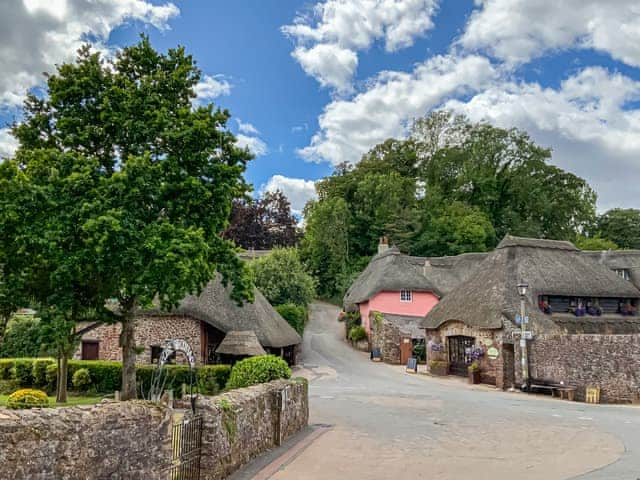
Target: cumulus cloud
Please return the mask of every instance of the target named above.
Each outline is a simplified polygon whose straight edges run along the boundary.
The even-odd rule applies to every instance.
[[[229,95],[231,90],[231,85],[227,79],[222,75],[205,75],[195,87],[196,99],[196,103],[203,104],[215,98],[225,95]]]
[[[315,5],[309,14],[301,14],[296,17],[293,24],[282,27],[282,31],[296,42],[297,46],[291,54],[300,64],[305,72],[318,80],[322,86],[331,87],[342,93],[352,92],[351,80],[358,66],[357,52],[370,48],[375,41],[380,40],[384,42],[385,51],[390,52],[412,45],[416,37],[422,36],[433,27],[432,17],[437,9],[438,0],[326,0]]]
[[[173,3],[156,4],[144,0],[14,0],[2,2],[0,21],[0,52],[2,71],[0,78],[0,108],[10,108],[20,105],[27,90],[44,82],[42,72],[53,70],[56,63],[72,60],[78,48],[90,38],[96,49],[106,49],[104,44],[113,30],[128,21],[139,21],[159,29],[166,29],[170,19],[180,12]]]
[[[590,0],[475,0],[481,8],[472,14],[460,42],[465,48],[486,50],[496,57],[513,64],[525,62],[550,50],[570,48],[591,48],[608,53],[614,58],[634,66],[640,66],[640,5],[637,0],[618,0],[612,1]]]
[[[319,119],[320,131],[313,136],[310,145],[300,150],[299,154],[304,158],[315,161],[328,161],[335,165],[345,161],[355,163],[371,147],[391,137],[403,136],[409,123],[415,118],[424,115],[453,95],[470,94],[489,86],[498,74],[486,58],[474,55],[462,58],[447,55],[433,57],[417,67],[412,73],[394,72],[384,72],[371,82],[370,88],[351,99],[334,100],[326,106]]]
[[[257,135],[260,133],[258,129],[250,123],[246,122],[242,122],[239,118],[235,118],[238,125],[238,130],[243,133],[253,135]]]
[[[18,146],[17,140],[10,134],[9,128],[2,128],[0,131],[0,162],[5,158],[10,157],[13,155]]]
[[[600,195],[600,207],[604,209],[620,205],[637,206],[637,186],[640,181],[640,111],[626,108],[629,103],[640,100],[640,83],[625,76],[610,72],[600,67],[588,67],[564,80],[558,89],[542,88],[538,83],[498,83],[466,101],[452,100],[446,103],[445,107],[467,115],[474,121],[486,120],[495,125],[507,128],[516,126],[529,132],[539,144],[552,147],[554,163],[587,179]]]
[[[291,203],[292,212],[300,215],[307,201],[317,198],[314,181],[297,178],[293,178],[280,175],[273,175],[261,189],[262,192],[272,192],[279,190],[285,194]]]
[[[247,135],[240,133],[236,135],[236,143],[239,147],[244,148],[248,148],[251,153],[257,157],[265,155],[268,151],[267,144],[261,139],[259,137]]]

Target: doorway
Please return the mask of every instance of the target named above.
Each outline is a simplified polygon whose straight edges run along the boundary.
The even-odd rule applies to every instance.
[[[463,336],[450,336],[448,339],[449,365],[449,370],[451,374],[462,376],[468,376],[468,367],[472,362],[471,353],[470,351],[476,341],[473,337]]]
[[[99,360],[99,341],[82,341],[81,358],[83,360]]]

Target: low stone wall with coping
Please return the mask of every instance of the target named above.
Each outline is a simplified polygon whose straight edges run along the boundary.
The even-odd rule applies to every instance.
[[[50,480],[55,479],[124,479],[143,478],[151,480],[166,479],[166,467],[171,458],[171,435],[172,417],[170,409],[139,401],[126,402],[105,402],[91,406],[19,410],[0,409],[0,479]]]
[[[231,391],[215,397],[199,397],[196,410],[202,413],[204,421],[202,441],[201,480],[222,480],[260,454],[279,445],[289,437],[306,427],[308,423],[308,384],[303,378],[292,380],[279,380],[268,383]],[[189,407],[185,401],[178,406]]]

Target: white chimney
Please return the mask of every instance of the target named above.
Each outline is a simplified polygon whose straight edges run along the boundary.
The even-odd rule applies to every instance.
[[[429,259],[425,259],[424,265],[423,268],[423,274],[426,278],[427,274],[427,267],[428,269],[431,265]]]
[[[389,246],[388,237],[385,236],[381,236],[379,241],[378,250],[378,254],[379,254],[389,249]]]

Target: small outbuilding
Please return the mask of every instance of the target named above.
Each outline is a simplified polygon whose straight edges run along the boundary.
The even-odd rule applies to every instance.
[[[260,344],[255,332],[251,330],[243,331],[229,331],[226,335],[215,351],[221,358],[222,363],[232,364],[241,359],[253,356],[265,355],[267,353]]]

